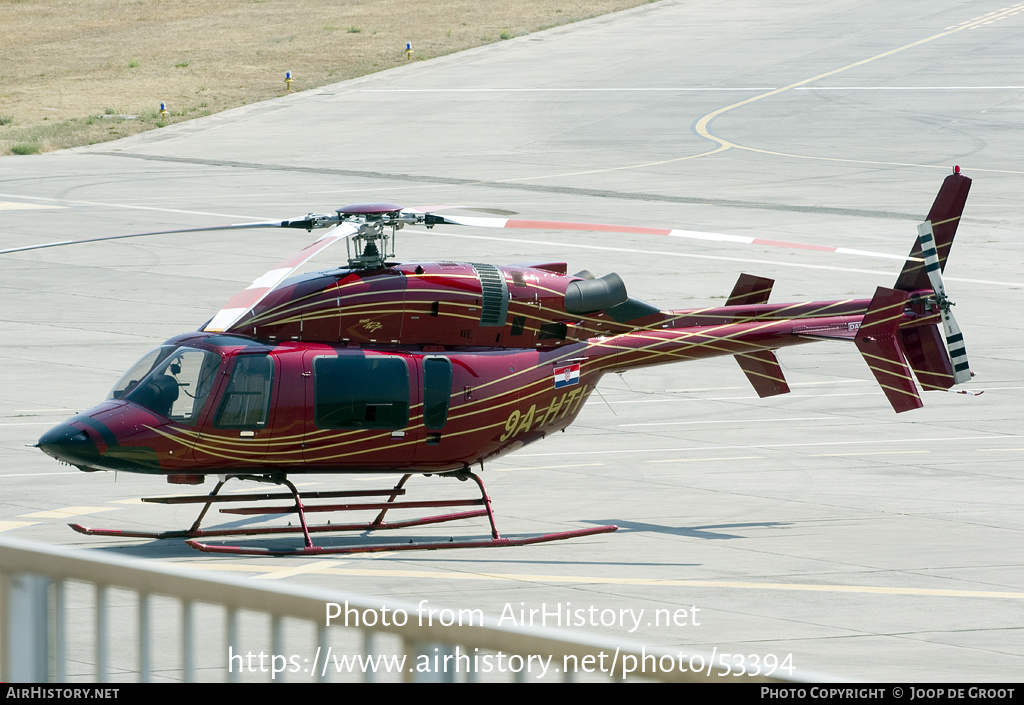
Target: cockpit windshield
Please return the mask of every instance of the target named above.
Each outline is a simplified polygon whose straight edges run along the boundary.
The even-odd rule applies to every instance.
[[[221,362],[220,356],[212,352],[192,348],[180,347],[160,356],[149,375],[137,383],[130,389],[125,385],[124,399],[177,422],[190,424],[196,421],[210,392]],[[143,366],[149,356],[148,354],[126,377],[130,376],[135,369]]]
[[[138,383],[150,373],[157,365],[165,360],[177,347],[172,345],[163,345],[152,350],[144,356],[125,373],[115,385],[108,396],[109,400],[121,399],[134,390]]]

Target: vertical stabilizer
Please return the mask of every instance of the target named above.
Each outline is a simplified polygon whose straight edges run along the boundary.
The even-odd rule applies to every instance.
[[[967,199],[972,180],[957,171],[945,178],[926,219],[931,222],[940,269],[943,270],[951,246]],[[919,261],[907,261],[898,279],[894,288],[904,291],[932,288],[923,260],[923,250],[920,238],[917,238],[909,256]]]
[[[726,303],[727,306],[766,304],[774,284],[774,279],[754,276],[745,273],[740,275]]]
[[[864,318],[855,340],[856,345],[892,406],[897,413],[923,407],[922,402],[909,367],[897,339],[898,328],[908,294],[902,291],[878,287]]]

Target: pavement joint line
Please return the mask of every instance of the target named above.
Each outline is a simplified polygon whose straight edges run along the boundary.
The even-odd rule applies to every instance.
[[[916,214],[821,206],[807,206],[682,196],[666,194],[624,192],[601,189],[521,183],[513,179],[488,181],[464,178],[317,167],[183,157],[137,153],[96,151],[89,154],[98,156],[128,158],[161,162],[182,163],[216,167],[245,168],[260,171],[274,171],[310,173],[377,180],[425,182],[434,184],[459,185],[553,193],[583,197],[608,198],[636,201],[645,201],[708,205],[778,211],[787,211],[917,221],[921,218]],[[637,168],[645,165],[630,165],[602,170],[607,171]],[[523,177],[528,179],[557,178],[565,174],[552,174],[541,177]],[[709,154],[709,153],[684,157],[688,159]]]

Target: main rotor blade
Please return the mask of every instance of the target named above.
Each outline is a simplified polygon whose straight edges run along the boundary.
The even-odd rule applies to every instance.
[[[232,297],[222,310],[217,313],[204,329],[208,332],[226,332],[269,294],[296,269],[310,259],[331,245],[353,234],[358,231],[358,224],[344,224],[328,231],[312,243],[285,260],[257,279],[248,287]]]
[[[94,237],[74,240],[65,240],[0,250],[0,255],[62,246],[123,239],[161,235],[241,229],[278,227],[305,228],[312,223],[308,216],[306,218],[234,224],[194,228],[178,229]]]
[[[482,208],[457,205],[434,205],[430,206],[420,206],[403,208],[404,212],[419,214],[434,213],[439,211],[452,210],[464,210],[474,212],[487,213],[491,215],[506,216],[511,216],[518,215],[518,212],[504,209],[492,208]]]
[[[819,251],[903,261],[921,261],[917,258],[847,248],[816,245],[744,236],[721,234],[689,230],[606,224],[552,221],[527,220],[504,218],[469,217],[445,215],[435,217],[435,223],[447,223],[469,226],[511,229],[548,230],[570,230],[604,232],[613,232],[663,236],[722,242]]]

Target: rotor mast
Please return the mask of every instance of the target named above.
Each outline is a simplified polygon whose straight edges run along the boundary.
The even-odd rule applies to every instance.
[[[386,259],[395,257],[396,232],[405,225],[421,223],[424,218],[422,214],[403,212],[400,206],[388,203],[374,203],[370,204],[354,204],[337,209],[339,223],[348,222],[358,225],[358,229],[346,242],[349,267],[353,269],[378,269],[387,266]]]

